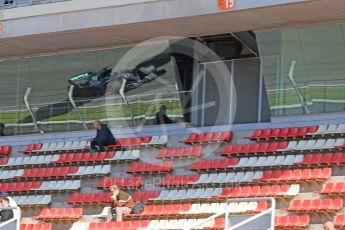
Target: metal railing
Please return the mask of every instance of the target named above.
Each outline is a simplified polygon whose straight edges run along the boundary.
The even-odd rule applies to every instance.
[[[196,229],[201,226],[209,222],[214,220],[219,217],[224,216],[225,219],[224,224],[224,230],[233,230],[238,229],[242,226],[259,219],[259,218],[269,214],[271,214],[270,223],[270,227],[264,229],[269,230],[274,230],[275,222],[275,212],[276,202],[274,198],[268,197],[263,197],[261,198],[247,198],[229,199],[227,200],[227,204],[237,202],[243,202],[264,201],[269,201],[271,205],[271,207],[262,212],[248,218],[233,225],[231,224],[230,217],[230,211],[231,210],[227,209],[223,212],[218,213],[211,216],[206,219],[202,220],[198,222],[193,226],[189,228],[185,228],[184,230],[189,230]]]
[[[4,222],[0,223],[0,230],[19,230],[20,228],[20,208],[18,207],[10,207],[6,208],[0,208],[1,212],[3,210],[17,210],[17,213],[14,213],[14,217],[11,219]]]

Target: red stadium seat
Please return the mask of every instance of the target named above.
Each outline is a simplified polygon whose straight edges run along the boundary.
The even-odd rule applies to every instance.
[[[335,216],[334,221],[334,223],[335,227],[341,228],[345,227],[345,214],[341,213],[339,213],[339,214]]]
[[[0,155],[9,155],[11,153],[12,147],[10,146],[0,146]]]
[[[19,151],[19,152],[27,154],[32,153],[34,151],[40,150],[42,148],[42,144],[38,143],[40,144],[29,144],[25,150],[23,150]]]
[[[9,159],[6,157],[2,158],[0,158],[0,165],[4,165],[3,166],[7,164]]]

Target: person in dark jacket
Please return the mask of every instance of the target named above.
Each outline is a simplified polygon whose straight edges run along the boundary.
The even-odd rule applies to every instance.
[[[9,209],[10,210],[2,210],[1,212],[1,216],[0,221],[3,222],[7,221],[13,218],[14,217],[13,210]],[[9,202],[10,202],[8,198],[6,197],[4,198],[3,198],[1,202],[2,206],[2,208],[8,208],[10,207]]]
[[[116,140],[113,135],[111,131],[108,127],[107,125],[103,124],[98,120],[93,123],[93,127],[97,130],[97,133],[95,138],[90,139],[91,145],[91,152],[93,152],[97,151],[101,152],[105,150],[105,146],[110,145],[114,145],[116,144]],[[97,148],[98,146],[98,150]]]
[[[166,124],[170,124],[175,122],[169,118],[166,112],[167,111],[167,107],[164,105],[163,105],[160,107],[160,111],[156,113],[154,124],[159,125]]]
[[[4,132],[5,124],[4,123],[0,123],[0,136],[5,136]]]

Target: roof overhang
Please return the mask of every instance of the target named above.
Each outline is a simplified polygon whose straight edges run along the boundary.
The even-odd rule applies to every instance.
[[[242,0],[237,0],[238,8],[225,11],[218,11],[216,3],[211,6],[212,10],[200,5],[203,14],[197,13],[193,5],[189,5],[189,11],[182,7],[177,8],[171,3],[189,4],[195,0],[185,0],[157,1],[153,0],[142,3],[148,6],[160,2],[165,4],[163,9],[151,8],[151,12],[145,11],[138,15],[149,17],[153,15],[157,17],[162,15],[163,19],[156,20],[139,20],[135,4],[118,9],[114,8],[101,8],[107,12],[118,10],[127,16],[128,20],[138,20],[131,23],[113,23],[117,20],[112,18],[112,25],[86,26],[78,29],[66,27],[63,31],[54,30],[55,26],[61,26],[58,21],[52,28],[51,32],[32,34],[25,34],[26,30],[14,29],[6,35],[6,31],[0,41],[0,59],[4,59],[67,52],[73,52],[79,50],[101,49],[112,47],[133,45],[152,38],[164,36],[171,36],[194,37],[212,35],[251,30],[273,30],[290,27],[294,27],[341,22],[345,20],[345,9],[344,0],[312,0],[308,1],[286,0],[286,4],[272,5],[263,5],[259,7],[246,8],[240,4]],[[44,19],[51,20],[47,17],[59,17],[58,13],[51,15],[44,15],[28,18],[12,19],[22,21],[17,26],[34,19],[41,20],[41,27],[44,27]],[[83,17],[69,18],[73,25],[83,18],[85,20],[105,21],[105,13],[97,17],[87,18]],[[14,23],[8,20],[3,22],[3,30],[7,30],[6,23]],[[172,11],[181,11],[176,17],[172,17]],[[90,14],[92,10],[86,10],[78,13]],[[68,13],[72,17],[77,12],[73,11]],[[118,15],[118,20],[124,20]],[[19,32],[17,37],[15,31]],[[62,18],[67,22],[67,18]],[[203,0],[210,2],[212,0]]]

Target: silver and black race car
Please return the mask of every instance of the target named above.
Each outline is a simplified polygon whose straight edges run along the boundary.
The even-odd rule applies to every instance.
[[[112,71],[112,69],[106,67],[99,71],[95,72],[90,71],[82,73],[72,77],[68,80],[69,84],[68,89],[74,84],[73,97],[93,97],[102,96],[106,93],[108,85],[111,84],[113,93],[117,93],[121,90],[125,93],[135,89],[148,82],[152,81],[165,74],[167,70],[163,69],[157,70],[154,66],[150,66],[150,67],[131,70]]]

